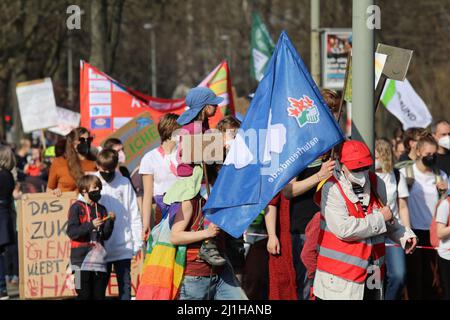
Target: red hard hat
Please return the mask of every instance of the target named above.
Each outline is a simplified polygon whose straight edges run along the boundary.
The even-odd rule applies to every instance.
[[[346,166],[349,170],[353,170],[365,167],[372,166],[373,162],[372,155],[371,157],[370,151],[367,146],[363,143],[359,141],[353,140],[348,140],[343,143],[340,156],[340,162]]]

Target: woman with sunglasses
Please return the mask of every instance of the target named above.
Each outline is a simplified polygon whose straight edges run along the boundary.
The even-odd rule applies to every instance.
[[[77,191],[76,181],[86,173],[97,171],[94,157],[91,153],[91,143],[93,139],[90,135],[90,133],[86,128],[80,127],[75,129],[74,129],[67,135],[64,155],[55,159],[52,164],[50,170],[47,188],[47,192],[53,192],[55,195],[60,196],[62,192]]]

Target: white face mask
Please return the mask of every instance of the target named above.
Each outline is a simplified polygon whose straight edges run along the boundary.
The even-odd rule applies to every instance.
[[[382,168],[381,164],[376,158],[375,160],[375,170],[383,169]]]
[[[118,154],[118,162],[121,164],[125,164],[126,160],[126,156],[124,152],[123,151],[119,151]]]
[[[350,182],[358,185],[362,187],[366,184],[368,173],[368,172],[366,169],[365,171],[359,172],[350,172],[347,177],[347,178]]]
[[[438,143],[439,145],[440,146],[448,150],[450,150],[450,136],[448,135],[440,138]]]

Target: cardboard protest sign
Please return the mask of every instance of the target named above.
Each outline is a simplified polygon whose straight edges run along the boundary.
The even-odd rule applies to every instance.
[[[65,193],[59,198],[47,193],[26,194],[18,201],[19,235],[20,299],[56,299],[76,297],[74,276],[71,272],[70,263],[70,240],[66,233],[69,208],[76,199],[75,192]],[[132,282],[132,295],[134,295],[139,282],[143,261],[142,252],[132,262],[131,278]],[[116,276],[113,272],[106,293],[111,296],[118,296]]]
[[[160,145],[160,139],[156,123],[154,122],[150,112],[146,111],[132,119],[118,130],[106,138],[102,143],[102,144],[109,138],[116,138],[122,141],[124,147],[124,151],[126,155],[126,162],[125,164],[130,173],[134,172],[139,165],[142,158],[146,153],[156,147]]]
[[[25,194],[18,203],[19,233],[20,299],[44,299],[70,297],[75,295],[72,277],[70,273],[70,241],[66,234],[68,212],[71,204],[76,198],[75,193],[65,193],[59,198],[47,193]]]
[[[80,114],[64,108],[58,107],[56,107],[57,112],[58,116],[58,125],[54,127],[49,128],[48,130],[54,133],[64,136],[69,135],[70,131],[78,127],[80,123]]]
[[[208,164],[217,163],[223,163],[224,157],[224,141],[222,133],[217,130],[201,134],[187,135],[183,135],[181,140],[182,146],[182,161],[185,163],[191,163],[200,164],[204,162]]]
[[[16,91],[21,119],[24,132],[27,133],[37,130],[44,129],[58,125],[58,117],[52,82],[50,78],[45,78],[45,79],[19,83],[17,84]]]

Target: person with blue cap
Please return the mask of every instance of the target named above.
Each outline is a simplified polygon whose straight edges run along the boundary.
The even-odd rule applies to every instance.
[[[170,241],[173,245],[186,245],[186,262],[182,284],[180,288],[179,300],[228,299],[240,300],[247,299],[234,274],[233,269],[229,262],[221,256],[221,252],[225,252],[223,237],[221,236],[219,227],[205,220],[202,211],[206,196],[204,190],[204,176],[203,165],[185,163],[181,161],[182,148],[180,143],[178,148],[177,159],[179,164],[177,168],[178,179],[166,193],[163,200],[165,204],[181,203],[181,207],[175,216],[171,231]],[[177,119],[178,124],[182,125],[182,135],[202,134],[209,129],[208,118],[214,116],[217,107],[224,99],[216,96],[212,90],[208,88],[197,87],[189,91],[186,98],[186,105],[190,108]]]
[[[190,90],[187,95],[185,101],[188,108],[177,120],[177,123],[182,126],[182,131],[190,135],[203,133],[209,129],[208,118],[215,116],[217,106],[223,102],[224,98],[216,96],[216,95],[211,89],[203,87],[197,87]],[[184,177],[191,176],[193,172],[194,166],[190,164],[185,164],[181,162],[181,148],[179,148],[178,157],[178,162],[180,163],[177,169],[177,172],[180,177]]]

